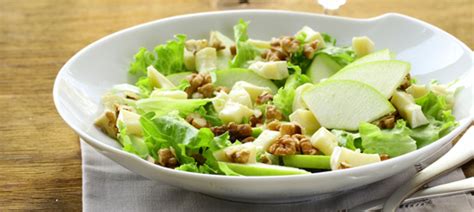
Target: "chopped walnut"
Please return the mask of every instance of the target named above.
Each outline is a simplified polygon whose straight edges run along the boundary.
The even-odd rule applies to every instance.
[[[319,152],[318,151],[311,143],[309,138],[305,136],[300,134],[297,134],[292,136],[296,138],[299,140],[300,150],[301,148],[301,153],[307,155],[315,155]]]
[[[209,98],[213,96],[214,91],[214,87],[212,84],[212,79],[209,73],[201,74],[194,73],[192,74],[187,76],[186,79],[190,84],[191,85],[184,90],[188,94],[188,98],[194,98],[192,99],[203,98]]]
[[[391,129],[395,127],[396,119],[396,114],[394,113],[392,113],[377,120],[373,122],[376,125],[380,128],[383,129]]]
[[[208,41],[206,39],[196,40],[190,39],[185,42],[185,46],[186,50],[187,50],[191,52],[195,53],[202,49],[206,47],[208,47]]]
[[[269,122],[266,126],[268,130],[277,131],[281,130],[280,129],[281,124],[280,121],[276,120],[272,120],[274,121]]]
[[[271,48],[263,52],[261,55],[262,58],[267,61],[278,61],[287,60],[290,56],[298,51],[299,51],[300,42],[293,37],[291,36],[282,36],[284,37],[277,38],[273,38],[270,44],[271,44]]]
[[[255,139],[254,137],[250,136],[246,138],[241,141],[243,143],[253,142]]]
[[[174,168],[178,166],[179,164],[174,153],[173,152],[170,148],[163,148],[159,150],[158,151],[158,160],[156,161],[159,165],[170,168]]]
[[[237,140],[242,141],[247,138],[252,136],[252,127],[248,124],[236,124],[232,122],[225,125],[215,127],[211,127],[211,130],[216,136],[224,134],[226,132],[228,132],[230,137],[230,142],[234,142]]]
[[[253,115],[249,117],[249,120],[251,127],[255,127],[259,125],[263,124],[263,116],[260,116],[258,117],[254,115]]]
[[[283,120],[284,118],[283,113],[279,111],[277,107],[273,105],[268,105],[266,108],[266,121],[269,122],[275,120]]]
[[[236,46],[234,45],[230,46],[230,49],[229,49],[231,53],[232,56],[235,56],[237,52]]]
[[[116,125],[117,117],[118,115],[116,111],[106,110],[102,115],[95,120],[94,124],[98,127],[104,132],[108,135],[113,138],[116,138],[118,133],[118,129]]]
[[[283,123],[281,124],[280,125],[279,130],[282,135],[288,135],[301,134],[302,131],[300,126],[294,123]]]
[[[390,159],[389,155],[385,154],[381,154],[379,155],[381,160],[382,161]]]
[[[311,59],[312,59],[317,49],[318,45],[318,41],[313,41],[313,42],[306,44],[303,46],[303,53],[306,58]]]
[[[273,100],[273,95],[267,92],[263,92],[262,94],[257,97],[256,102],[257,105],[261,105]]]
[[[248,162],[250,157],[250,153],[248,150],[244,149],[241,150],[231,151],[226,152],[226,155],[228,159],[232,162],[237,163],[246,163]]]
[[[267,151],[272,154],[275,155],[280,156],[289,155],[293,155],[299,152],[300,152],[299,144],[297,139],[292,137],[289,135],[283,135],[278,138],[276,142],[271,145],[270,146]]]
[[[353,167],[351,165],[345,162],[341,162],[340,165],[340,169],[347,169]]]
[[[209,43],[209,46],[214,48],[218,51],[226,48],[220,40],[215,38],[216,37],[212,37],[216,39],[211,39]]]
[[[207,121],[197,113],[191,113],[187,115],[186,120],[189,123],[193,126],[198,129],[206,127],[209,127],[209,125]]]
[[[222,86],[218,86],[215,88],[215,92],[219,93],[219,92],[223,91],[225,93],[229,93],[230,91],[230,89],[226,87]]]
[[[197,163],[198,165],[202,165],[206,162],[206,158],[201,154],[195,153],[197,154],[192,154],[191,157],[193,157]]]
[[[272,165],[272,161],[267,154],[261,154],[259,160],[262,164],[263,163],[267,164]]]
[[[399,87],[399,89],[404,90],[405,90],[409,87],[411,86],[411,75],[409,74],[407,74]]]

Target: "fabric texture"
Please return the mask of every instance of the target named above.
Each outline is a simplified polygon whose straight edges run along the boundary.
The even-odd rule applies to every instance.
[[[385,197],[390,194],[400,185],[415,174],[419,170],[425,167],[447,151],[451,146],[447,146],[417,166],[390,178],[343,193],[339,193],[329,198],[298,203],[282,204],[263,204],[241,203],[218,199],[206,195],[185,190],[147,179],[129,171],[99,153],[86,143],[81,141],[83,168],[83,211],[187,211],[269,211],[273,212],[284,211],[335,211],[349,209],[357,205]],[[471,193],[451,196],[427,199],[409,203],[401,206],[398,211],[474,211],[474,199]],[[433,186],[466,178],[462,170],[458,169],[426,185]]]

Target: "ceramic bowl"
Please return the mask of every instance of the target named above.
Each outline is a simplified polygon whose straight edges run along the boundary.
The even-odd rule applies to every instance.
[[[435,151],[465,129],[470,124],[473,111],[473,61],[470,49],[458,39],[436,27],[422,21],[399,14],[388,14],[368,19],[355,19],[294,12],[259,10],[242,10],[193,14],[168,18],[139,25],[114,33],[95,42],[81,50],[66,63],[57,75],[53,92],[55,105],[59,113],[66,122],[85,141],[99,152],[126,168],[149,179],[156,180],[185,189],[231,200],[257,202],[291,202],[346,190],[372,183],[396,174],[412,166]],[[296,176],[240,177],[199,174],[174,170],[155,165],[122,150],[116,141],[108,137],[93,125],[93,121],[103,110],[100,100],[101,95],[115,84],[128,82],[127,73],[129,64],[140,47],[151,48],[172,38],[174,34],[183,33],[194,39],[207,38],[210,30],[218,30],[228,35],[232,35],[232,27],[240,18],[250,21],[249,32],[250,37],[265,40],[283,35],[291,35],[306,25],[318,31],[328,33],[337,39],[338,44],[350,44],[352,37],[366,35],[374,41],[377,49],[387,48],[397,53],[398,59],[410,62],[412,66],[411,72],[420,82],[428,82],[432,79],[436,79],[443,83],[458,79],[465,87],[457,96],[454,113],[460,124],[456,129],[441,139],[416,151],[379,163],[349,169]]]

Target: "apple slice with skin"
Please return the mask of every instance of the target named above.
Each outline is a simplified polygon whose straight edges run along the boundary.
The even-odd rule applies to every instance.
[[[393,60],[387,61],[380,61],[364,63],[359,65],[353,66],[349,68],[345,68],[334,75],[329,80],[353,80],[362,82],[367,84],[373,87],[383,94],[387,99],[390,98],[399,85],[402,83],[405,77],[409,72],[410,68],[410,64],[406,62]]]
[[[334,129],[342,129],[352,131],[357,131],[358,127],[361,122],[371,122],[385,115],[395,111],[395,109],[387,99],[386,97],[369,85],[357,81],[349,80],[330,80],[317,84],[313,89],[306,91],[303,95],[303,99],[320,124],[325,128]]]
[[[385,50],[380,50],[369,54],[365,56],[358,59],[344,67],[344,69],[348,68],[352,66],[361,64],[369,62],[382,61],[395,59],[395,58],[394,54],[387,49],[383,49]]]
[[[300,168],[321,169],[327,169],[327,170],[331,169],[330,164],[330,156],[320,155],[288,155],[282,157],[284,165],[286,166]]]
[[[262,163],[244,164],[233,163],[223,162],[217,162],[220,164],[226,165],[228,168],[237,173],[246,176],[264,176],[287,175],[294,175],[305,174],[309,174],[311,173],[302,169],[301,169],[276,165],[270,165]]]

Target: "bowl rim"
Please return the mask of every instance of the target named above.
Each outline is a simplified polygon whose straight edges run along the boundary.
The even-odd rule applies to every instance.
[[[149,162],[132,153],[127,152],[104,143],[86,133],[79,125],[68,119],[63,114],[68,112],[61,106],[59,95],[60,91],[59,82],[72,62],[79,59],[86,52],[99,45],[104,41],[122,34],[131,32],[140,28],[149,26],[172,20],[176,20],[207,16],[233,14],[251,14],[255,13],[272,14],[297,15],[335,20],[342,20],[356,22],[370,22],[388,18],[398,18],[407,20],[424,26],[450,37],[465,50],[471,51],[464,43],[452,35],[428,23],[412,17],[397,13],[387,13],[377,16],[369,18],[358,18],[331,16],[307,12],[300,12],[281,10],[255,9],[216,11],[196,13],[173,16],[155,20],[132,26],[107,35],[87,45],[76,53],[62,66],[55,79],[53,89],[53,101],[57,111],[63,120],[87,143],[92,146],[97,150],[106,151],[134,160],[139,160],[143,165],[153,169],[157,169],[168,174],[175,175],[182,175],[195,178],[204,178],[216,180],[234,180],[257,181],[259,182],[271,180],[302,180],[306,178],[321,177],[328,177],[351,173],[355,174],[360,173],[366,173],[374,168],[378,166],[384,165],[388,167],[394,165],[408,157],[412,157],[426,151],[437,144],[444,143],[448,137],[453,137],[460,134],[472,122],[473,116],[472,112],[464,123],[460,123],[456,128],[447,135],[424,147],[389,160],[379,162],[349,169],[336,170],[300,175],[262,176],[232,176],[208,174],[189,172],[166,168]]]

